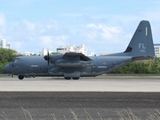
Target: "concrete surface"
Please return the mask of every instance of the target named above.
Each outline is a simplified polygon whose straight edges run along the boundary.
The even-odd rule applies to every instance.
[[[62,91],[67,91],[78,92],[76,91],[83,92],[128,92],[160,92],[160,79],[113,79],[107,78],[109,79],[86,78],[82,78],[78,80],[64,80],[63,78],[59,78],[45,77],[41,78],[36,77],[38,78],[25,78],[24,80],[20,80],[17,78],[0,78],[0,91],[40,91],[38,92],[45,91],[57,91],[55,92]]]

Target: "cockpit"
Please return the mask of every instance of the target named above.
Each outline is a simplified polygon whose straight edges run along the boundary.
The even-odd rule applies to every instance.
[[[15,63],[19,61],[19,58],[14,58],[11,62]]]
[[[18,63],[19,59],[20,58],[14,58],[10,63],[9,65],[13,67],[15,67],[16,63]]]

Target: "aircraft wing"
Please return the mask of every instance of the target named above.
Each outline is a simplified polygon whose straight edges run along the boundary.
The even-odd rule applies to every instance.
[[[69,52],[64,54],[65,59],[70,59],[75,60],[73,59],[77,60],[75,59],[79,60],[77,59],[84,61],[92,60],[90,58],[81,53]]]
[[[62,59],[58,59],[55,63],[56,66],[63,67],[82,67],[86,66],[90,64],[90,61],[91,59],[83,54],[81,53],[69,52],[64,54]]]

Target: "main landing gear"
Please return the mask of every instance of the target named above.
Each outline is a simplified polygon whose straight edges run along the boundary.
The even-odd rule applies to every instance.
[[[19,80],[23,80],[24,78],[24,76],[22,75],[20,75],[18,76]]]
[[[24,79],[24,75],[20,75],[18,76],[19,80],[23,80]],[[77,80],[81,77],[72,77],[73,80]],[[72,78],[70,77],[63,77],[67,80],[70,80]],[[35,77],[34,75],[33,77]]]
[[[74,80],[78,80],[80,78],[78,77],[73,77],[72,79]],[[71,78],[72,77],[63,77],[67,80],[70,80]]]

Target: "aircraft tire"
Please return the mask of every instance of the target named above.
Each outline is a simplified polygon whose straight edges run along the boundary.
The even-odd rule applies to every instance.
[[[66,80],[70,80],[72,78],[70,77],[65,77]]]
[[[71,79],[76,80],[80,79],[78,78],[80,77],[74,77]]]
[[[24,76],[22,75],[20,75],[18,76],[19,80],[23,80],[24,78]]]

